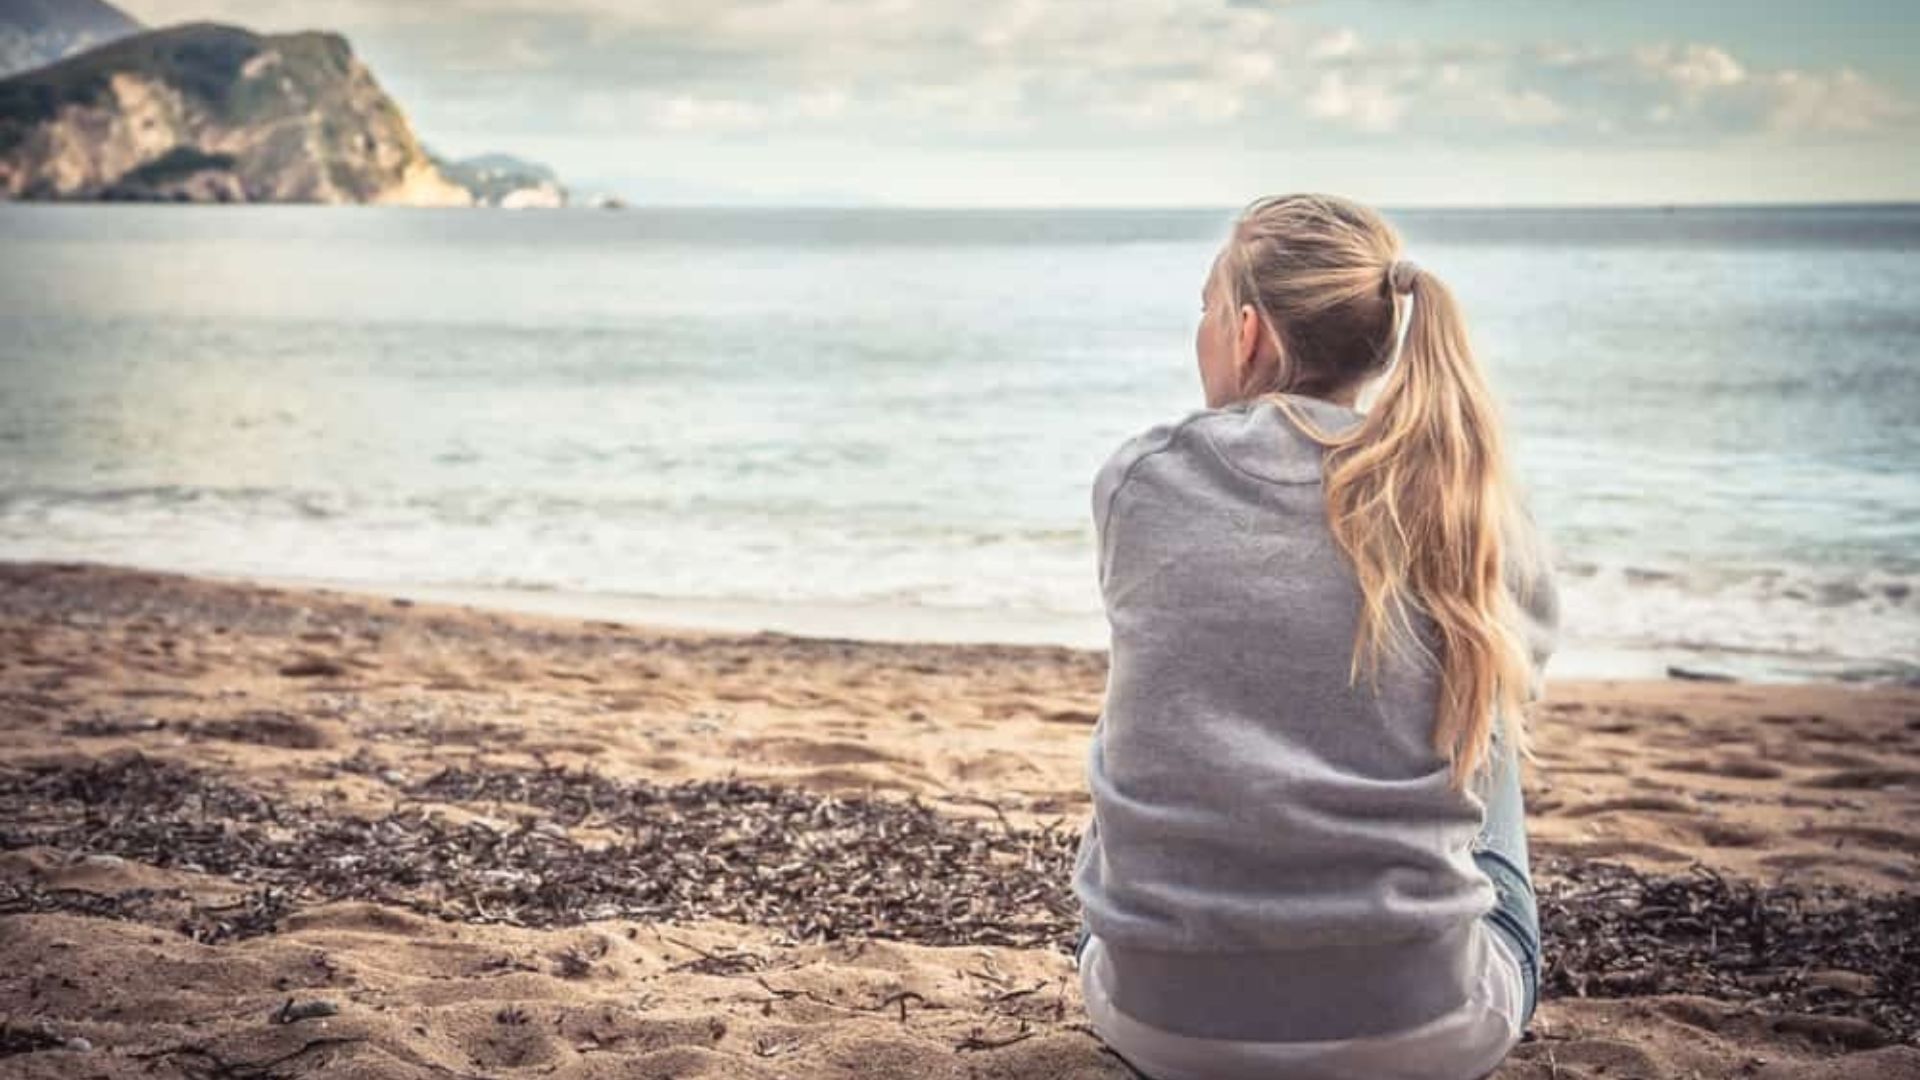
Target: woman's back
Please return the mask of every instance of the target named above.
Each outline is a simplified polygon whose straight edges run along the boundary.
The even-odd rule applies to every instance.
[[[1539,940],[1518,774],[1525,700],[1537,694],[1556,614],[1546,559],[1509,474],[1500,419],[1450,289],[1401,255],[1399,235],[1371,209],[1331,195],[1291,195],[1258,200],[1240,215],[1205,279],[1194,347],[1207,408],[1127,442],[1099,472],[1093,493],[1102,591],[1111,625],[1110,682],[1087,764],[1094,811],[1074,873],[1088,928],[1080,955],[1090,1017],[1116,1050],[1163,1077],[1299,1075],[1475,1076],[1490,1070],[1516,1041],[1538,998]]]
[[[1350,1037],[1407,1029],[1459,1006],[1486,962],[1475,921],[1493,905],[1493,890],[1468,851],[1482,818],[1479,798],[1450,784],[1450,768],[1431,743],[1438,671],[1415,656],[1383,657],[1376,689],[1347,679],[1361,596],[1326,523],[1321,477],[1323,451],[1270,399],[1202,411],[1131,440],[1102,467],[1094,492],[1103,591],[1112,628],[1110,683],[1088,762],[1096,818],[1081,851],[1075,879],[1089,925],[1124,978],[1114,989],[1117,1009],[1169,1033],[1221,1039],[1300,1040]],[[1335,432],[1359,420],[1359,413],[1323,400],[1284,395],[1322,429]]]

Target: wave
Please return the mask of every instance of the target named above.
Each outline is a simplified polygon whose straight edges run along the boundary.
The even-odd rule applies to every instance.
[[[0,556],[19,559],[81,559],[214,574],[645,597],[692,602],[895,606],[1090,620],[1100,613],[1090,530],[1045,522],[989,530],[913,518],[844,520],[813,507],[765,508],[713,500],[598,500],[584,496],[472,493],[383,499],[313,491],[152,487],[58,493],[44,489],[0,496]],[[1901,567],[1757,566],[1726,562],[1674,566],[1580,557],[1577,551],[1558,564],[1566,647],[1712,658],[1759,675],[1913,680],[1920,674],[1920,575]]]

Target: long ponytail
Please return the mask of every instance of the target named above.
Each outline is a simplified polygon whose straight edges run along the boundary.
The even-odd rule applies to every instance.
[[[1511,479],[1496,402],[1474,356],[1455,297],[1440,279],[1399,258],[1399,239],[1385,222],[1359,205],[1318,195],[1256,202],[1236,230],[1248,291],[1281,354],[1279,391],[1306,384],[1345,385],[1387,370],[1361,423],[1336,436],[1319,430],[1282,395],[1273,398],[1303,431],[1328,448],[1323,485],[1329,526],[1353,567],[1363,597],[1349,677],[1376,679],[1382,656],[1406,645],[1423,651],[1441,670],[1432,743],[1460,788],[1489,761],[1496,728],[1521,754],[1530,754],[1521,711],[1534,675],[1514,591],[1538,574],[1529,524]],[[1358,355],[1335,355],[1326,345],[1358,336],[1372,344]],[[1414,624],[1415,612],[1431,620],[1435,648],[1428,648]]]

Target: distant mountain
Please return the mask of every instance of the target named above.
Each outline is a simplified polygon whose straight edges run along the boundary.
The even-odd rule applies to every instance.
[[[421,147],[404,115],[338,34],[316,32],[264,37],[233,26],[200,23],[143,33],[0,81],[0,198],[469,205],[473,196],[443,175]]]
[[[476,205],[511,208],[558,208],[568,205],[569,194],[549,167],[507,155],[494,153],[452,161],[434,158],[442,173],[471,194]]]
[[[140,31],[144,28],[139,22],[102,0],[0,0],[0,77],[39,67]]]

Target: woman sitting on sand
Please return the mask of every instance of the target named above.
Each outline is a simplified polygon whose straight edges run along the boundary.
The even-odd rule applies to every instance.
[[[1537,999],[1540,936],[1529,872],[1518,770],[1522,704],[1536,696],[1558,616],[1546,559],[1509,474],[1496,409],[1448,288],[1402,256],[1398,234],[1371,209],[1335,197],[1300,195],[1259,200],[1242,213],[1206,279],[1196,345],[1207,407],[1128,440],[1099,471],[1093,494],[1101,585],[1112,630],[1110,678],[1088,761],[1094,815],[1074,870],[1087,926],[1076,954],[1094,1029],[1136,1068],[1160,1080],[1250,1077],[1480,1077],[1495,1068],[1519,1038]]]

